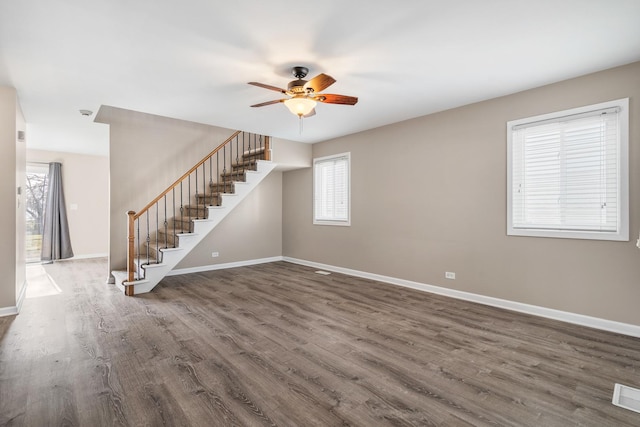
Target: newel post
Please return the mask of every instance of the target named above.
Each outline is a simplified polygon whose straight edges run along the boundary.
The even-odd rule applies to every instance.
[[[270,138],[269,136],[265,136],[265,145],[264,156],[264,160],[270,161],[271,159],[271,153]]]
[[[132,283],[135,279],[134,271],[135,269],[134,263],[135,253],[135,236],[134,231],[135,217],[135,213],[136,212],[132,211],[127,212],[128,220],[128,234],[127,257],[127,281]],[[130,296],[134,295],[134,285],[125,285],[125,295]]]

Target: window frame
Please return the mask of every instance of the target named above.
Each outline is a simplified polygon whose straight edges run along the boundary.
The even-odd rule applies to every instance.
[[[333,155],[325,156],[313,159],[313,168],[312,199],[313,197],[312,206],[313,225],[351,226],[351,152],[346,152]],[[346,165],[347,169],[346,174],[346,178],[347,182],[346,187],[346,202],[347,212],[346,219],[318,219],[316,215],[316,204],[318,198],[316,194],[317,187],[316,186],[316,170],[317,164],[336,160],[342,158],[346,158]]]
[[[629,98],[624,98],[596,104],[520,119],[508,121],[506,126],[507,130],[507,236],[516,236],[560,238],[618,241],[629,241]],[[618,136],[617,146],[618,150],[617,165],[618,186],[617,191],[618,206],[617,217],[617,231],[598,231],[544,228],[514,227],[513,208],[514,197],[513,193],[514,155],[514,127],[541,122],[557,122],[568,118],[610,108],[618,108]]]

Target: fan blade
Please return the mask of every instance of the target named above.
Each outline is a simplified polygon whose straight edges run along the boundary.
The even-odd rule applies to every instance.
[[[252,107],[260,107],[275,104],[284,102],[287,99],[281,99],[277,100],[269,101],[253,105],[250,106]]]
[[[286,90],[273,86],[264,84],[257,82],[248,82],[248,84],[267,89],[276,91],[282,93],[286,94],[287,93]]]
[[[324,74],[320,74],[313,78],[304,84],[304,90],[311,89],[316,93],[319,93],[337,81],[334,78],[328,75]]]
[[[354,105],[358,102],[358,98],[356,97],[342,95],[332,94],[322,94],[313,98],[317,101],[325,103],[333,104]]]

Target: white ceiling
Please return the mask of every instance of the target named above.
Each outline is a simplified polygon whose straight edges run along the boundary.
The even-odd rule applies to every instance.
[[[321,1],[257,0],[214,1],[201,0],[21,0],[0,2],[0,84],[15,86],[27,121],[28,146],[32,148],[99,154],[108,154],[108,128],[80,115],[78,109],[98,110],[101,104],[311,143],[511,93],[640,60],[640,0],[392,0],[325,0]],[[304,131],[299,134],[298,120],[282,104],[250,109],[251,104],[279,98],[281,94],[245,84],[251,80],[285,88],[293,65],[309,66],[309,78],[323,71],[338,81],[324,92],[358,96],[357,106],[319,104],[316,116],[304,120]]]

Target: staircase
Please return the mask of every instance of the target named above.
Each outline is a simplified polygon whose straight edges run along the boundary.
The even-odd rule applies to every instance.
[[[270,173],[277,166],[270,161],[269,137],[237,131],[139,212],[129,211],[127,271],[112,271],[116,283],[128,296],[149,292]]]

